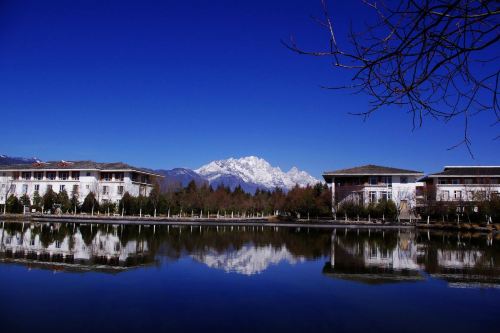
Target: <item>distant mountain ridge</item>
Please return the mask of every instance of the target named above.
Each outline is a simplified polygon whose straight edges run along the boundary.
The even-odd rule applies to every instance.
[[[29,164],[34,163],[40,161],[35,157],[31,158],[17,157],[13,157],[5,155],[0,155],[0,165],[5,165],[24,164]]]
[[[264,159],[254,156],[250,156],[237,159],[233,158],[213,161],[195,170],[184,168],[174,168],[169,170],[161,169],[154,170],[165,177],[160,183],[161,190],[174,190],[185,187],[193,180],[199,187],[205,184],[210,184],[214,189],[221,185],[227,186],[232,190],[239,186],[247,193],[254,193],[257,189],[270,190],[277,188],[281,188],[286,191],[297,185],[303,187],[308,185],[312,185],[321,182],[304,171],[301,171],[293,166],[289,171],[284,172],[278,167],[274,167]],[[0,165],[19,164],[28,164],[40,161],[36,158],[11,157],[0,154]]]
[[[208,181],[197,173],[190,169],[186,168],[173,168],[175,169],[166,170],[160,169],[154,171],[166,177],[161,181],[160,186],[162,190],[176,189],[186,187],[193,180],[198,186],[202,186],[204,184],[208,184]]]

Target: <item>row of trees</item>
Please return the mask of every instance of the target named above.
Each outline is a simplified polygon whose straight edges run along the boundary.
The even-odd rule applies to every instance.
[[[140,215],[201,216],[258,216],[278,214],[304,218],[331,217],[331,190],[325,185],[319,184],[302,188],[297,186],[286,193],[278,188],[272,191],[257,190],[253,195],[245,192],[240,186],[232,190],[228,187],[220,186],[215,189],[207,185],[198,186],[194,181],[184,188],[176,191],[161,192],[158,186],[154,187],[148,196],[133,197],[127,191],[119,203],[104,202],[100,203],[95,194],[90,191],[81,204],[76,192],[69,195],[65,190],[58,193],[49,188],[42,197],[36,191],[31,199],[26,195],[18,198],[12,194],[7,200],[5,210],[9,213],[23,213],[23,207],[27,206],[38,211],[50,210],[54,213],[74,213]],[[461,201],[446,201],[426,200],[420,206],[417,213],[424,219],[452,222],[456,221],[469,222],[500,222],[500,198],[496,195],[487,200]],[[336,216],[340,219],[376,219],[397,220],[400,212],[397,205],[391,200],[384,200],[365,206],[354,201],[343,202],[338,208]]]
[[[388,220],[393,221],[397,219],[399,214],[398,209],[394,201],[390,200],[382,200],[377,203],[370,203],[367,207],[362,204],[354,201],[347,201],[340,205],[337,211],[337,218],[342,219],[342,218],[351,219],[384,219]]]
[[[174,215],[221,216],[258,216],[274,214],[288,214],[298,217],[318,217],[331,216],[331,192],[326,185],[319,184],[302,188],[297,186],[287,192],[277,188],[271,191],[258,189],[253,195],[245,192],[239,185],[233,191],[228,187],[220,186],[215,189],[207,185],[198,186],[193,180],[185,188],[175,191],[161,192],[158,187],[154,188],[148,197],[133,197],[126,192],[117,207],[117,211],[126,215],[137,215],[141,214],[158,215]]]
[[[479,223],[500,222],[500,197],[492,197],[488,199],[473,201],[427,201],[420,208],[420,215],[424,218],[428,218],[432,220],[447,222],[472,222]]]
[[[302,188],[297,186],[286,193],[278,188],[271,191],[263,190],[257,190],[253,195],[246,192],[239,186],[232,190],[228,187],[220,186],[215,189],[207,185],[198,186],[193,180],[185,188],[175,191],[162,192],[158,186],[154,187],[149,196],[141,196],[135,197],[126,192],[118,204],[108,202],[100,203],[93,192],[89,193],[80,205],[78,196],[73,192],[70,197],[66,191],[56,193],[50,189],[41,197],[36,191],[32,200],[26,195],[20,198],[11,195],[7,200],[6,209],[7,213],[22,213],[24,206],[29,206],[38,211],[51,209],[53,213],[59,209],[63,213],[112,214],[116,213],[126,215],[179,215],[188,216],[192,215],[215,216],[258,216],[274,214],[286,214],[298,217],[318,217],[331,216],[331,192],[326,185],[319,184]]]
[[[78,195],[75,193],[71,193],[71,198],[65,190],[58,193],[49,188],[42,197],[39,192],[35,191],[32,199],[26,194],[18,198],[13,194],[9,196],[6,202],[5,209],[6,213],[22,213],[24,207],[29,207],[38,211],[42,211],[59,209],[63,212],[76,211],[76,210],[80,211],[80,207]]]

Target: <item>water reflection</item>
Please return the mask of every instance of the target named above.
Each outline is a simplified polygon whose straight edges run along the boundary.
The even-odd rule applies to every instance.
[[[0,230],[0,262],[21,264],[32,268],[43,268],[52,270],[118,272],[137,267],[161,265],[166,261],[176,261],[180,258],[188,258],[209,268],[248,276],[261,273],[278,264],[297,265],[312,260],[327,262],[316,272],[330,278],[373,284],[424,281],[433,278],[446,281],[451,287],[500,287],[500,239],[493,239],[491,235],[436,232],[431,233],[405,229],[392,231],[361,229],[357,230],[351,229],[322,230],[298,228],[242,227],[119,226],[103,225],[32,224],[6,223]]]
[[[335,230],[332,236],[330,261],[325,264],[323,272],[326,276],[372,284],[388,283],[404,281],[418,281],[426,279],[427,275],[447,281],[451,287],[500,287],[500,256],[498,240],[494,242],[491,235],[475,234],[461,234],[445,232],[433,232],[400,231],[394,232],[365,230],[349,231],[342,232]]]
[[[229,250],[221,253],[213,249],[207,249],[201,253],[194,254],[192,257],[197,261],[201,262],[212,268],[221,269],[227,272],[233,272],[246,275],[251,275],[260,273],[265,271],[269,266],[284,262],[291,264],[304,261],[305,257],[293,254],[284,246],[276,248],[270,245],[262,246],[244,245],[242,248]]]
[[[29,267],[44,268],[56,270],[79,271],[94,270],[98,271],[115,272],[153,262],[149,251],[147,241],[139,239],[127,239],[120,237],[115,227],[111,229],[104,227],[81,226],[77,227],[63,224],[29,225],[9,224],[0,229],[0,258],[1,262],[25,264]]]

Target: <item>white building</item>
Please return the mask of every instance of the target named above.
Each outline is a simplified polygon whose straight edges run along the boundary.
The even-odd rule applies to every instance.
[[[118,202],[127,191],[131,196],[149,195],[155,181],[162,176],[148,169],[137,168],[120,162],[116,163],[101,163],[90,161],[61,161],[57,162],[37,162],[32,164],[10,165],[0,166],[0,204],[5,204],[7,198],[11,195],[20,197],[26,194],[32,199],[36,190],[42,197],[50,187],[56,194],[65,190],[71,198],[73,193],[77,195],[81,203],[90,192],[93,192],[99,202]]]
[[[331,185],[332,193],[332,206],[334,210],[343,202],[350,201],[366,205],[384,200],[393,200],[399,206],[402,213],[415,207],[417,195],[416,190],[417,186],[423,186],[417,180],[423,176],[422,172],[410,170],[388,167],[373,165],[366,165],[357,167],[326,172],[323,175],[326,182]]]
[[[440,201],[468,201],[489,200],[500,194],[500,166],[445,166],[442,172],[431,174],[424,178],[425,186],[429,199]]]

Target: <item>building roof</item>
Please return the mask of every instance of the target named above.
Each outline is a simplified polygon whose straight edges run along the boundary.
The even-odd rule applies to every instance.
[[[423,175],[423,172],[419,171],[389,167],[374,165],[370,164],[368,165],[360,166],[356,167],[325,172],[322,176],[327,180],[334,176],[358,176],[381,175]]]
[[[87,170],[110,171],[133,171],[147,174],[159,177],[165,177],[150,169],[135,167],[122,162],[104,163],[89,161],[50,161],[46,162],[37,162],[29,164],[0,165],[0,170],[17,171],[30,171],[59,170],[63,169],[70,170]]]
[[[458,177],[463,176],[461,177],[474,176],[496,176],[500,177],[500,166],[445,166],[443,171],[441,172],[431,174],[427,177]]]

